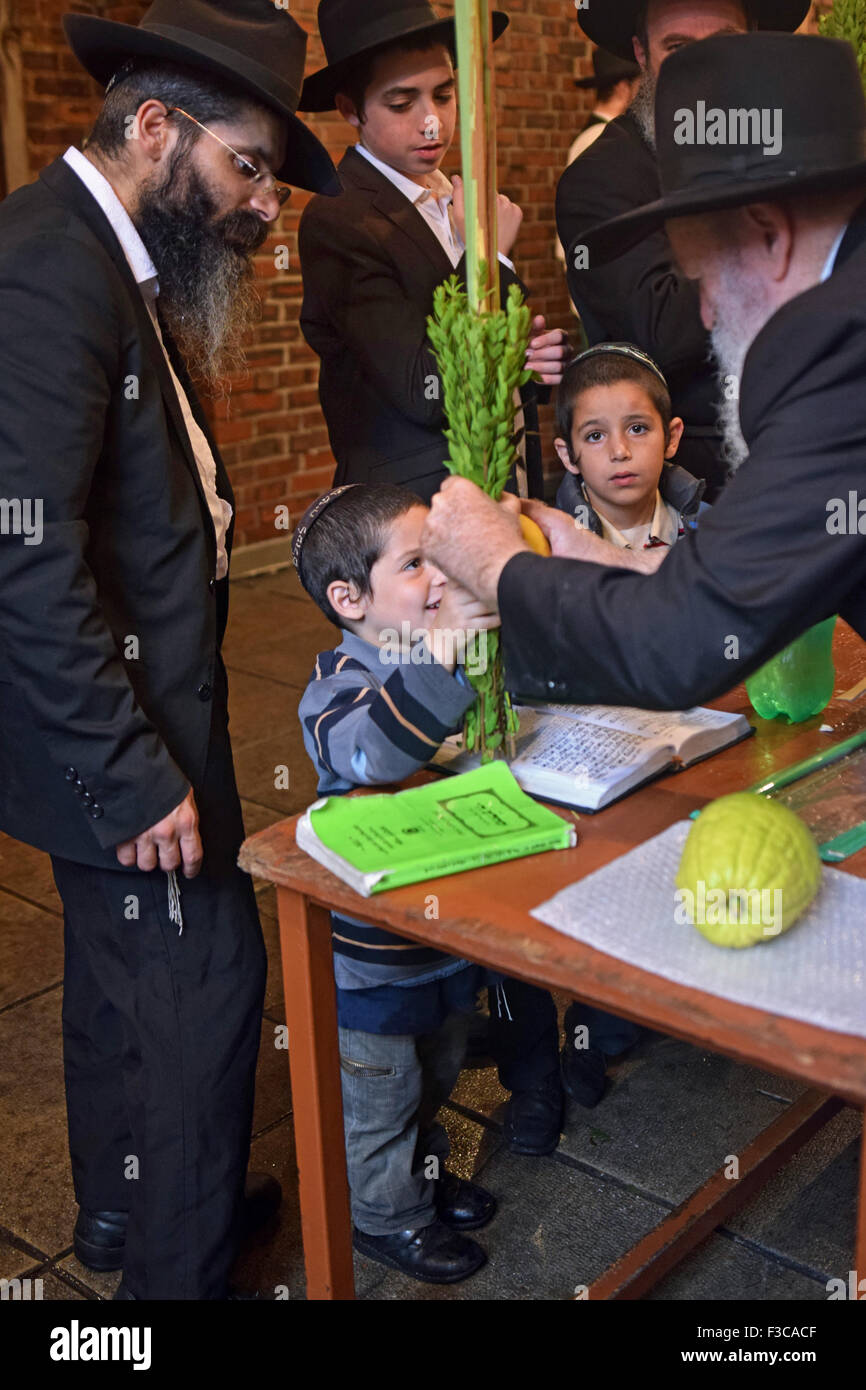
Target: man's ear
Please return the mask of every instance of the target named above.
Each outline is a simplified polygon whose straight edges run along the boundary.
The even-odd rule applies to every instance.
[[[794,241],[794,222],[789,209],[782,203],[755,203],[739,210],[739,214],[749,225],[754,235],[756,229],[760,237],[760,243],[764,265],[769,259],[771,276],[776,282],[784,279],[790,266]]]
[[[335,580],[331,582],[326,592],[326,597],[337,615],[341,618],[353,622],[362,621],[369,605],[369,597],[361,594],[356,584],[352,581]]]
[[[574,474],[579,474],[578,466],[573,462],[569,448],[565,440],[559,437],[554,440],[554,447],[560,461],[566,470]]]
[[[665,451],[665,459],[669,461],[673,459],[676,454],[680,444],[684,429],[684,423],[681,417],[672,417],[669,428],[669,441]]]
[[[164,103],[157,99],[151,98],[141,104],[134,116],[128,119],[127,140],[136,142],[136,147],[142,150],[150,161],[157,163],[173,148],[177,138],[177,130]]]
[[[648,53],[637,36],[632,36],[632,42],[635,59],[642,71],[646,70],[648,63]]]
[[[359,129],[362,123],[355,106],[351,99],[342,92],[338,92],[335,99],[337,108],[344,120],[357,129]]]

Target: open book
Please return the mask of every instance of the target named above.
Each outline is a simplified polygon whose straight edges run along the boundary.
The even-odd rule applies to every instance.
[[[534,796],[590,813],[599,810],[663,772],[688,766],[750,735],[754,731],[744,716],[702,707],[679,712],[648,711],[627,707],[592,705],[519,705],[520,727],[511,769],[522,788]],[[435,770],[458,773],[478,765],[478,758],[461,750],[459,734],[446,740],[430,764]]]

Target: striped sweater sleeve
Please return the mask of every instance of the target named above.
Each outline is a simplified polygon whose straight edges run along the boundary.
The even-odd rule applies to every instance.
[[[396,665],[381,685],[355,658],[335,651],[320,654],[314,676],[302,698],[299,711],[306,745],[324,779],[355,786],[401,781],[427,763],[473,701],[474,691],[438,663]]]

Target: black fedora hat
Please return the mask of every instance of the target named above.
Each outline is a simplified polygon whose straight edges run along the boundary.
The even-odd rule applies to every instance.
[[[668,219],[808,193],[866,185],[866,100],[854,49],[847,41],[804,35],[751,33],[706,39],[675,51],[661,66],[656,96],[656,135],[661,198],[579,233],[568,252],[585,246],[590,265],[603,264],[630,249]]]
[[[578,10],[578,19],[583,32],[595,43],[621,57],[630,59],[634,57],[632,38],[635,34],[637,20],[647,0],[587,0],[585,7]],[[749,0],[749,8],[759,30],[794,32],[805,19],[810,9],[811,0]],[[696,10],[700,8],[700,0],[694,0]]]
[[[574,80],[575,88],[604,88],[623,80],[632,81],[640,75],[639,65],[633,60],[627,60],[608,52],[601,48],[594,48],[592,55],[593,76]]]
[[[343,80],[358,59],[390,41],[403,38],[438,39],[454,53],[455,49],[455,23],[453,18],[439,19],[427,0],[320,0],[317,22],[328,65],[309,76],[303,87],[298,109],[315,112],[335,109],[336,95]],[[494,41],[503,33],[509,22],[507,15],[499,11],[492,11],[492,30]]]
[[[281,180],[307,190],[335,194],[341,192],[338,176],[325,147],[295,115],[302,82],[308,35],[283,8],[267,0],[154,0],[137,26],[81,14],[65,14],[62,25],[74,54],[89,73],[105,87],[124,62],[166,60],[200,69],[241,89],[280,115],[289,127],[289,139],[285,162],[274,174]]]

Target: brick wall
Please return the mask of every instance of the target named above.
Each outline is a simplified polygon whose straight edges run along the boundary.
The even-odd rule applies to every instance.
[[[329,484],[334,467],[317,395],[317,358],[307,349],[298,326],[302,290],[297,257],[297,223],[308,195],[296,193],[259,257],[257,266],[263,294],[263,315],[249,353],[250,375],[235,385],[228,403],[214,407],[216,432],[237,492],[237,545],[274,541],[274,507],[288,502],[292,525],[309,500]],[[587,94],[574,88],[572,78],[589,73],[588,46],[577,26],[574,7],[566,0],[503,0],[512,22],[497,47],[500,189],[524,208],[524,221],[515,252],[516,267],[532,291],[532,308],[547,315],[549,325],[570,327],[572,320],[562,274],[553,254],[555,186],[587,104]],[[34,175],[70,143],[80,142],[98,109],[99,91],[66,48],[59,19],[69,8],[135,24],[148,6],[137,3],[71,3],[67,0],[15,0],[25,72],[25,97],[31,171]],[[350,140],[351,130],[336,115],[308,120],[337,160]],[[292,14],[311,35],[307,70],[318,68],[325,61],[315,32],[316,0],[292,0]],[[553,467],[551,410],[541,412],[546,461]],[[289,270],[276,270],[274,247],[289,247]],[[460,168],[456,143],[445,172]],[[436,10],[445,15],[454,6],[440,3]]]

